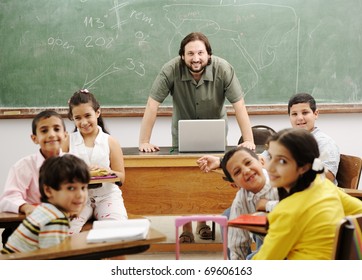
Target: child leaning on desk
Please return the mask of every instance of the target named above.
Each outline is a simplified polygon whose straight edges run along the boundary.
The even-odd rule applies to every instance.
[[[272,188],[267,173],[262,164],[263,159],[259,157],[251,150],[240,146],[227,152],[224,156],[221,162],[221,166],[225,175],[225,179],[231,182],[232,186],[239,189],[233,201],[230,211],[229,219],[233,219],[236,218],[242,214],[251,214],[256,212],[256,204],[260,198],[265,198],[271,200],[278,200],[278,195],[276,189]],[[230,252],[230,260],[240,260],[245,259],[251,252],[251,247],[252,240],[248,231],[243,229],[229,227],[228,232],[228,245]]]
[[[37,153],[25,157],[16,162],[10,169],[4,188],[4,192],[0,198],[0,212],[22,213],[28,215],[34,210],[35,206],[40,203],[40,196],[38,180],[39,169],[44,160],[52,156],[57,156],[62,154],[61,146],[67,134],[65,124],[60,114],[51,110],[46,110],[37,114],[32,121],[32,131],[31,138],[34,143],[41,146]],[[4,245],[7,239],[14,230],[14,228],[6,228],[2,234],[2,241]]]
[[[87,163],[91,170],[101,169],[105,169],[110,173],[115,173],[120,179],[120,181],[123,185],[125,178],[125,172],[123,155],[121,147],[117,140],[106,131],[102,117],[100,105],[93,94],[86,89],[82,89],[74,93],[68,102],[69,108],[68,117],[75,123],[75,130],[69,136],[63,147],[63,151],[73,154],[81,158]],[[90,185],[88,191],[89,197],[86,205],[79,217],[71,221],[71,225],[70,234],[79,233],[86,222],[92,217],[98,220],[120,220],[127,219],[127,213],[120,188],[115,183],[104,183],[93,186]]]
[[[88,185],[90,176],[87,164],[83,160],[73,155],[68,154],[61,156],[56,156],[48,158],[43,162],[39,172],[39,188],[41,196],[41,204],[36,207],[24,220],[10,237],[0,253],[5,254],[20,252],[29,252],[38,249],[52,247],[62,242],[68,235],[70,225],[69,218],[79,214],[85,205],[88,197]]]
[[[269,229],[261,247],[252,259],[273,260],[279,260],[288,259],[293,260],[304,259],[308,260],[331,259],[337,225],[345,216],[362,213],[362,201],[347,194],[342,191],[326,178],[324,165],[321,160],[317,141],[309,131],[299,128],[293,128],[280,131],[269,138],[268,151],[270,158],[266,165],[270,180],[272,186],[278,189],[280,201],[268,215]]]

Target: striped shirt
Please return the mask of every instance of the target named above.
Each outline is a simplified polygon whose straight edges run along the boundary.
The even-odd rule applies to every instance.
[[[60,244],[68,235],[69,227],[69,220],[65,214],[53,205],[48,203],[42,203],[29,215],[23,221],[9,238],[1,253],[6,254],[18,252],[27,252],[36,250],[40,248],[46,248]]]
[[[240,214],[256,213],[256,204],[260,198],[265,198],[271,200],[278,200],[278,194],[277,189],[272,187],[266,170],[263,168],[263,172],[266,178],[266,181],[265,185],[261,191],[255,194],[242,188],[238,191],[235,197],[231,207],[230,215],[229,219],[236,219]],[[230,252],[230,260],[241,260],[245,259],[250,252],[250,248],[252,241],[252,239],[249,231],[238,228],[232,227],[228,227],[228,245]]]

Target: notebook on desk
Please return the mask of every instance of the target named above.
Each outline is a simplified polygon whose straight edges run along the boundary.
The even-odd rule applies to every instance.
[[[179,152],[225,152],[226,142],[226,125],[224,119],[204,119],[200,120],[179,120],[178,126],[179,146],[178,148]]]

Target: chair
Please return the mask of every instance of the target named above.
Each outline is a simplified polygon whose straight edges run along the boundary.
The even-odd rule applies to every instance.
[[[175,219],[176,235],[176,242],[175,240],[176,246],[176,260],[179,260],[180,256],[179,230],[179,227],[182,226],[187,223],[194,221],[212,221],[213,223],[213,234],[215,233],[215,229],[214,224],[215,222],[219,224],[223,227],[223,254],[225,261],[227,258],[227,231],[228,221],[226,216],[218,215],[194,215],[190,216],[184,216],[178,217]]]
[[[339,187],[344,188],[357,189],[358,187],[362,169],[362,158],[354,156],[344,154],[340,154],[340,161],[336,177],[338,184]]]
[[[362,235],[361,231],[362,225],[362,213],[357,215],[349,216],[346,217],[337,225],[332,259],[337,260],[362,260]]]
[[[268,137],[275,133],[275,130],[268,126],[264,125],[256,125],[252,127],[252,131],[255,145],[257,146],[261,146],[266,144]],[[238,144],[241,144],[243,142],[244,142],[242,134],[238,142]]]

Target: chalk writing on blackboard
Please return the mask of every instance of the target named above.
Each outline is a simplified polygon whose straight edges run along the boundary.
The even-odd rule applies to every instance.
[[[362,41],[358,39],[362,33],[361,7],[358,0],[345,1],[342,6],[338,0],[316,0],[312,1],[294,0],[267,0],[257,3],[239,0],[203,0],[189,1],[157,0],[153,1],[143,0],[124,1],[120,0],[48,0],[26,1],[15,0],[0,2],[0,34],[7,39],[0,42],[0,76],[0,107],[63,107],[72,93],[80,88],[88,88],[96,94],[103,107],[130,107],[144,106],[153,81],[164,63],[178,55],[180,40],[190,32],[201,31],[209,37],[215,55],[223,57],[233,65],[245,93],[246,105],[269,105],[285,103],[294,92],[310,92],[319,103],[362,103],[362,77],[360,73]],[[163,105],[171,105],[170,98]]]

